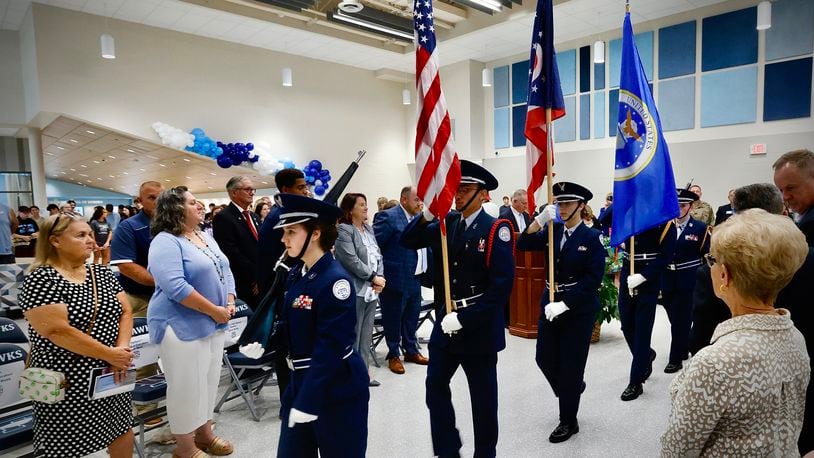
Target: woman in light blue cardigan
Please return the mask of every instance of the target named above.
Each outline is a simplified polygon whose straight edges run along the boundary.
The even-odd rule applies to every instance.
[[[163,192],[158,198],[151,230],[154,237],[149,250],[148,269],[155,280],[156,289],[149,304],[147,317],[151,342],[159,344],[159,351],[167,382],[167,413],[171,432],[176,436],[177,445],[172,457],[182,458],[207,456],[203,451],[216,456],[232,454],[233,444],[214,435],[211,426],[224,346],[226,324],[234,313],[235,287],[228,260],[211,237],[198,229],[201,218],[195,198],[185,187],[180,186]]]
[[[366,222],[368,218],[366,196],[358,193],[347,193],[339,205],[343,213],[338,228],[338,238],[335,244],[335,257],[353,278],[355,290],[357,294],[356,303],[356,340],[355,349],[362,357],[368,369],[375,312],[378,302],[378,295],[384,287],[383,266],[382,256],[370,225]],[[380,386],[379,382],[371,378],[369,386]]]

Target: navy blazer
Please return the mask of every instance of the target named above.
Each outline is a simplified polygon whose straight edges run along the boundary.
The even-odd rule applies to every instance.
[[[692,291],[695,286],[695,271],[704,263],[703,256],[709,252],[710,240],[706,224],[690,217],[684,229],[676,241],[673,259],[664,272],[662,280],[662,291],[666,292],[681,291]]]
[[[254,295],[251,291],[251,287],[257,280],[257,264],[258,260],[257,241],[249,228],[245,219],[239,208],[231,201],[228,206],[215,216],[212,223],[213,237],[223,253],[227,256],[235,281],[238,298],[242,299],[254,306],[253,299]],[[260,227],[259,217],[252,211],[248,211],[256,229]]]
[[[463,328],[452,336],[443,333],[440,324],[446,312],[441,243],[440,225],[437,219],[429,223],[422,217],[413,219],[402,234],[401,243],[412,249],[432,247],[434,276],[433,281],[436,321],[430,340],[430,346],[445,348],[454,353],[463,354],[485,354],[497,352],[505,348],[504,308],[509,299],[513,285],[515,265],[514,260],[513,234],[510,222],[496,219],[482,210],[463,234],[457,234],[461,214],[453,210],[447,216],[450,283],[452,300],[459,300],[482,294],[472,305],[458,310],[458,317]]]
[[[258,259],[257,274],[260,291],[262,297],[271,285],[274,278],[274,268],[278,260],[285,250],[284,245],[282,241],[283,229],[273,229],[278,224],[280,217],[281,209],[278,205],[274,205],[259,229],[257,249]]]
[[[668,264],[672,263],[675,250],[676,238],[676,226],[670,222],[666,233],[664,232],[665,224],[658,225],[635,236],[635,248],[634,255],[638,256],[644,254],[654,254],[656,258],[648,261],[635,260],[634,273],[641,274],[648,280],[635,289],[641,294],[649,294],[658,295],[661,288],[662,275]],[[626,255],[623,264],[621,281],[626,283],[626,277],[630,275],[630,268],[629,259]],[[629,239],[625,242],[629,245]],[[662,240],[662,233],[665,234]]]
[[[564,292],[555,294],[555,299],[564,302],[573,314],[595,314],[600,306],[598,291],[604,274],[606,253],[600,240],[601,232],[580,223],[560,250],[560,243],[563,236],[564,224],[554,223],[554,281],[559,284],[577,283]],[[548,224],[542,230],[533,234],[523,232],[518,239],[517,248],[522,251],[548,251]],[[549,294],[547,286],[541,298],[541,308],[549,303]]]
[[[814,247],[814,207],[809,209],[797,223],[798,228],[803,232],[806,238],[807,243],[810,247]]]
[[[512,224],[514,232],[519,232],[519,222],[515,216],[511,206],[507,207],[500,207],[499,217],[502,219],[506,219]],[[531,222],[531,217],[526,212],[522,212],[522,216],[525,221],[525,227],[529,226]]]
[[[356,316],[356,294],[350,276],[328,251],[302,276],[302,261],[294,266],[289,274],[281,318],[284,324],[288,341],[289,357],[303,369],[293,370],[291,384],[287,390],[293,390],[294,396],[292,407],[309,414],[320,415],[326,404],[355,397],[368,390],[368,374],[360,355],[354,351]]]
[[[403,292],[414,292],[420,289],[420,278],[415,275],[417,260],[417,250],[405,247],[399,243],[401,235],[408,223],[407,217],[400,204],[389,209],[374,214],[373,230],[384,260],[384,274],[387,284],[387,289]]]

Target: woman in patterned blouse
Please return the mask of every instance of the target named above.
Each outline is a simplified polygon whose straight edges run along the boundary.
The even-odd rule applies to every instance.
[[[710,266],[714,293],[727,304],[733,317],[717,326],[709,346],[698,352],[671,385],[672,409],[667,429],[661,439],[663,456],[799,456],[796,444],[802,425],[806,391],[810,374],[809,362],[803,337],[793,325],[788,310],[774,308],[774,302],[780,289],[787,285],[809,252],[804,236],[790,219],[758,209],[751,209],[733,216],[715,230],[706,260]]]

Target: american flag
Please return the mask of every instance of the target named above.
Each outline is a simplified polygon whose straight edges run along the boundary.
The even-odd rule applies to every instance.
[[[450,118],[441,86],[435,32],[433,22],[432,0],[415,0],[413,11],[416,47],[416,86],[418,97],[418,116],[415,145],[417,193],[431,212],[440,219],[442,229],[445,233],[444,218],[451,207],[461,176],[460,165],[451,132]]]
[[[553,165],[553,143],[547,131],[546,120],[546,108],[551,108],[551,121],[557,119],[565,115],[565,110],[553,43],[553,13],[552,0],[538,0],[531,44],[526,124],[525,123],[526,155],[529,179],[527,194],[530,212],[536,208],[534,194],[542,185],[547,173],[546,153],[552,154]]]

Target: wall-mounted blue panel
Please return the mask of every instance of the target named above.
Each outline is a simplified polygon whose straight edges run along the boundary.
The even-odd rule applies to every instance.
[[[814,1],[808,0],[783,0],[772,3],[772,27],[766,31],[766,44],[765,57],[766,61],[812,53],[814,45]]]
[[[634,40],[648,81],[652,81],[653,77],[653,59],[654,33],[650,31],[634,35]],[[618,87],[621,71],[621,54],[622,38],[613,40],[609,42],[609,57],[610,87]]]
[[[554,134],[554,140],[558,143],[576,140],[576,109],[575,111],[576,99],[575,95],[570,97],[565,97],[564,101],[566,112],[565,116],[556,120],[553,122]]]
[[[511,75],[511,81],[512,85],[511,89],[512,97],[512,104],[523,103],[527,102],[527,96],[529,77],[529,60],[524,61],[512,64]]]
[[[591,46],[584,46],[579,49],[579,63],[580,93],[588,92],[591,90],[590,73],[592,63],[591,56]]]
[[[763,120],[768,121],[808,117],[811,113],[812,57],[765,65],[764,107]]]
[[[701,85],[701,127],[706,127],[756,122],[757,66],[751,66],[703,75]]]
[[[667,131],[690,129],[694,128],[694,116],[695,110],[694,106],[695,96],[695,76],[687,77],[664,81],[659,82],[659,88],[658,109],[663,129]]]
[[[605,121],[606,109],[605,98],[606,96],[605,91],[602,91],[594,93],[594,138],[603,138],[605,135],[605,128],[606,124]]]
[[[749,64],[757,62],[758,52],[758,32],[756,28],[756,8],[752,7],[715,16],[704,18],[702,25],[702,71],[707,71]]]
[[[610,137],[615,137],[617,133],[618,116],[619,106],[619,89],[614,89],[609,91],[608,108],[608,124],[609,128],[608,135]]]
[[[498,149],[501,148],[508,148],[510,145],[510,110],[508,107],[494,109],[494,148]]]
[[[663,28],[659,30],[659,78],[662,79],[691,74],[695,73],[696,63],[696,22],[692,21]]]
[[[590,128],[591,122],[591,117],[590,115],[591,111],[590,107],[591,103],[591,94],[582,94],[580,97],[580,118],[579,127],[581,140],[585,140],[590,139],[591,132]]]
[[[512,107],[512,147],[525,146],[526,142],[525,133],[524,135],[526,116],[527,108],[526,104]]]
[[[576,91],[576,49],[572,49],[561,52],[557,52],[556,56],[561,85],[563,94],[566,95],[574,94]]]
[[[605,73],[606,63],[600,64],[594,64],[594,90],[600,90],[605,88]]]
[[[509,66],[502,66],[494,69],[493,72],[494,107],[503,107],[509,105]]]

